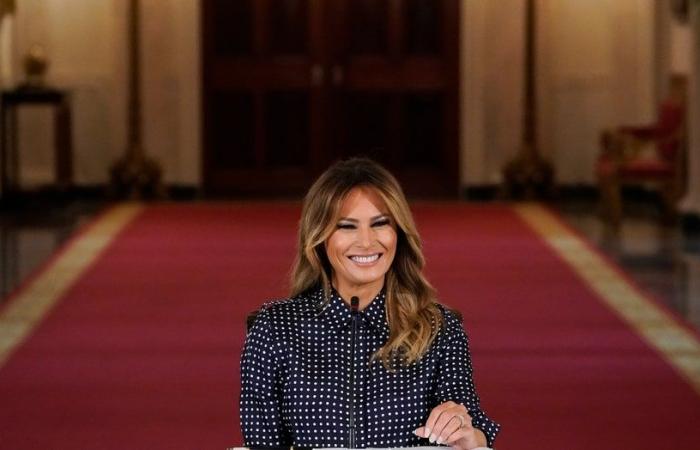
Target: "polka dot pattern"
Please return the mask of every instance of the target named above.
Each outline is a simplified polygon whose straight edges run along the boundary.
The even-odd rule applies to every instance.
[[[385,311],[385,295],[383,291],[361,312],[355,358],[351,362],[351,310],[334,290],[329,302],[325,304],[322,288],[291,299],[271,302],[264,305],[247,337],[241,360],[241,383],[240,414],[245,446],[261,446],[346,447],[348,442],[349,401],[354,401],[356,424],[356,448],[430,445],[427,440],[414,435],[413,431],[424,424],[432,408],[448,400],[464,404],[472,417],[473,426],[483,430],[491,447],[500,427],[481,410],[472,378],[472,370],[467,337],[458,318],[441,306],[445,320],[445,325],[426,354],[417,363],[393,372],[387,371],[379,361],[370,362],[371,355],[385,343],[389,335]],[[350,364],[355,366],[355,387],[351,393],[349,384]]]

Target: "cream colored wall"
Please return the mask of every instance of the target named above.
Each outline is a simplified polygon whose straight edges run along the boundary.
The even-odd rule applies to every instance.
[[[31,45],[39,42],[45,49],[51,61],[47,81],[52,85],[69,88],[73,92],[74,158],[74,175],[77,183],[99,183],[105,180],[107,167],[123,147],[124,125],[123,115],[124,101],[123,46],[121,42],[124,24],[122,1],[85,2],[78,0],[24,0],[17,3],[12,43],[7,48],[12,50],[10,55],[5,55],[13,64],[13,70],[3,71],[3,85],[7,86],[22,82],[21,59]],[[20,110],[20,132],[21,178],[24,184],[29,185],[51,180],[53,175],[51,143],[52,139],[51,128],[52,122],[50,109],[43,107],[25,107]]]
[[[200,39],[199,0],[142,0],[143,20],[143,75],[145,146],[149,154],[161,162],[164,170],[165,181],[170,183],[198,185],[200,181],[201,140],[200,135],[201,122],[200,115],[200,64],[199,43]]]
[[[689,128],[688,179],[688,186],[687,193],[681,204],[681,210],[700,217],[700,6],[696,1],[694,13],[692,17],[692,25],[689,31],[689,37],[688,41],[690,57],[689,66],[689,117],[688,124]]]
[[[693,37],[691,27],[687,24],[681,24],[676,21],[672,21],[670,28],[670,68],[672,73],[678,73],[689,74],[693,70],[692,65]]]
[[[21,83],[21,58],[32,44],[39,43],[45,48],[50,60],[47,82],[51,85],[68,88],[73,92],[74,176],[77,184],[96,184],[108,182],[108,168],[124,151],[126,144],[126,80],[128,68],[126,62],[126,2],[122,0],[83,1],[79,0],[24,0],[18,3],[11,36],[3,36],[4,58],[12,62],[13,68],[0,70],[3,87]],[[199,24],[197,0],[142,0],[142,20],[144,148],[163,165],[166,183],[199,184],[199,145]],[[23,107],[20,111],[21,178],[24,185],[29,186],[52,180],[52,150],[51,113],[48,107]]]
[[[4,82],[11,79],[13,74],[12,48],[12,44],[15,25],[15,19],[9,14],[0,17],[0,87],[5,86]]]
[[[462,28],[461,69],[462,73],[461,126],[461,179],[463,185],[478,185],[498,183],[501,178],[501,167],[506,160],[514,156],[520,146],[522,131],[523,46],[524,4],[523,0],[462,0]]]
[[[592,182],[592,166],[597,150],[597,132],[604,125],[648,120],[653,114],[653,9],[650,0],[540,0],[540,135],[543,151],[554,160],[561,183]],[[16,50],[14,65],[33,40],[44,41],[52,61],[49,78],[52,84],[70,87],[75,93],[75,126],[76,180],[81,184],[106,183],[108,166],[122,153],[125,145],[125,29],[125,1],[27,0],[19,1],[12,47]],[[462,22],[461,176],[463,185],[488,184],[500,181],[500,166],[517,152],[521,138],[524,1],[520,0],[462,0]],[[147,152],[162,162],[167,183],[200,184],[200,111],[199,0],[142,0],[143,32],[144,141]],[[45,111],[27,111],[23,114],[24,174],[28,181],[38,181],[50,176],[50,136],[46,135],[48,116]]]
[[[538,0],[538,48],[537,77],[540,151],[553,161],[560,184],[594,184],[593,166],[598,150],[598,135],[601,128],[616,124],[646,122],[654,116],[655,93],[654,50],[654,4],[647,0]],[[500,167],[520,148],[522,126],[524,0],[463,0],[462,61],[462,184],[491,184],[501,181]]]
[[[560,182],[592,184],[595,180],[593,169],[598,149],[598,138],[601,128],[626,123],[645,123],[653,120],[656,101],[654,55],[654,4],[647,0],[540,0],[540,23],[539,32],[540,76],[538,84],[540,99],[540,116],[539,131],[541,150],[554,162]]]

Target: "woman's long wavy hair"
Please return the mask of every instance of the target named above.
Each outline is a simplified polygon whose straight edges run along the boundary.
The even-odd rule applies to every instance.
[[[298,231],[298,248],[291,276],[291,297],[322,286],[327,301],[331,291],[332,268],[326,254],[325,243],[335,230],[341,204],[354,187],[367,187],[375,190],[384,201],[396,226],[397,246],[394,260],[385,278],[386,314],[390,332],[387,342],[372,356],[390,370],[395,370],[397,365],[408,366],[418,361],[426,352],[443,324],[442,314],[436,303],[436,292],[422,273],[424,262],[422,244],[406,199],[398,182],[389,172],[377,163],[367,158],[352,158],[335,164],[325,171],[312,186],[305,197]]]

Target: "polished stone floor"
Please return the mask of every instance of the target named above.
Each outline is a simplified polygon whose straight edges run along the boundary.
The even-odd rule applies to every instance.
[[[685,237],[678,227],[661,225],[655,208],[647,203],[641,203],[630,207],[621,228],[617,231],[610,230],[596,214],[596,201],[592,199],[565,200],[552,205],[577,230],[595,244],[609,257],[623,267],[641,287],[687,319],[696,329],[700,330],[700,237]],[[70,236],[105,206],[101,200],[61,201],[32,200],[19,206],[3,207],[0,213],[0,303],[47,260]]]
[[[625,216],[620,228],[616,230],[608,226],[596,214],[596,202],[589,200],[563,202],[555,206],[566,220],[600,249],[611,259],[618,263],[645,291],[685,318],[696,330],[700,330],[700,237],[685,235],[678,226],[661,224],[659,210],[653,205],[641,202],[637,204],[627,205]]]
[[[0,303],[25,280],[45,263],[55,251],[73,235],[78,229],[92,218],[104,207],[105,203],[99,200],[89,200],[73,201],[41,198],[43,199],[30,199],[10,206],[4,205],[0,211]]]

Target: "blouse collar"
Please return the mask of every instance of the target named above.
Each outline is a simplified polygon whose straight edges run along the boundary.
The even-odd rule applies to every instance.
[[[320,316],[325,323],[335,330],[348,327],[352,317],[350,307],[342,298],[336,290],[332,288],[330,294],[330,298],[327,305],[321,304],[322,310]],[[385,340],[389,335],[389,326],[386,319],[385,304],[386,306],[386,296],[385,289],[383,288],[375,297],[365,309],[359,312],[360,318],[366,323],[376,332],[384,336]],[[321,287],[318,297],[322,302],[323,298],[323,290]]]

